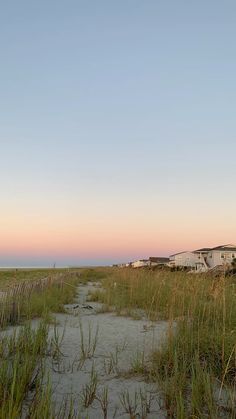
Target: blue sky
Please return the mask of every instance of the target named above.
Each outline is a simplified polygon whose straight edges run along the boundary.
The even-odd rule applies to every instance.
[[[8,1],[1,5],[0,22],[0,141],[1,163],[0,169],[2,242],[0,250],[0,264],[35,264],[45,264],[54,259],[61,263],[102,263],[145,256],[147,252],[166,254],[194,246],[232,242],[236,234],[235,220],[236,198],[233,192],[236,179],[235,155],[236,151],[235,131],[236,87],[236,3],[232,1],[74,1]],[[83,238],[88,241],[86,250],[82,251]],[[179,223],[182,227],[181,237],[177,238]],[[16,244],[21,241],[25,244],[23,249]],[[82,238],[80,243],[75,240],[79,234]],[[25,235],[25,225],[31,230]],[[129,239],[135,236],[135,244]],[[45,252],[42,245],[46,241]]]

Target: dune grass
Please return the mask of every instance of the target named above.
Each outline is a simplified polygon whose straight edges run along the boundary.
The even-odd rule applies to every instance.
[[[106,274],[104,270],[84,269],[78,273],[75,271],[71,276],[71,272],[64,273],[62,279],[57,280],[54,282],[52,276],[52,281],[48,286],[41,290],[37,290],[33,291],[28,299],[22,298],[19,303],[19,310],[22,317],[26,317],[27,319],[44,316],[45,312],[50,313],[64,312],[64,305],[66,304],[73,303],[75,297],[77,293],[77,285],[87,283],[88,280],[92,281],[96,281],[104,277]]]
[[[37,290],[33,291],[28,300],[22,298],[19,303],[20,305],[20,312],[22,317],[26,317],[27,319],[31,319],[35,317],[41,317],[45,312],[54,313],[60,312],[64,312],[64,304],[73,303],[74,298],[77,292],[77,287],[79,278],[66,278],[65,280],[66,282],[53,283],[49,286],[41,290]]]
[[[4,298],[1,302],[2,319],[6,321],[2,325],[22,323],[25,325],[17,327],[13,333],[1,331],[0,344],[0,419],[10,418],[29,417],[33,419],[52,419],[56,417],[70,418],[68,417],[80,417],[78,412],[73,412],[73,402],[68,413],[68,406],[63,404],[57,408],[58,414],[55,414],[52,399],[52,388],[47,378],[46,359],[51,356],[50,351],[51,345],[48,339],[48,333],[49,329],[48,322],[51,318],[51,314],[58,312],[64,312],[64,304],[72,303],[77,292],[78,283],[85,283],[89,280],[98,280],[105,277],[105,270],[84,269],[79,271],[74,269],[73,271],[61,270],[36,270],[0,272],[0,284],[4,283],[3,290],[11,289],[14,285],[22,281],[26,286],[22,288],[23,292],[9,297],[4,304]],[[31,320],[36,317],[43,319],[35,330],[31,326]],[[39,281],[47,276],[51,279],[42,287]],[[35,288],[27,290],[27,284],[37,280]]]
[[[167,320],[169,325],[167,337],[160,349],[154,351],[148,366],[142,365],[142,373],[157,382],[162,394],[162,402],[169,418],[225,418],[236,419],[236,277],[226,277],[212,278],[206,275],[189,275],[185,273],[126,269],[95,268],[82,270],[79,276],[63,276],[63,281],[52,281],[48,287],[33,291],[28,299],[21,299],[19,303],[19,320],[29,319],[64,310],[63,304],[73,302],[78,283],[93,281],[102,283],[102,289],[97,288],[90,298],[101,302],[109,309],[115,310],[118,315],[131,315],[136,316],[137,310],[142,310],[150,321]],[[53,418],[50,383],[45,379],[43,362],[47,338],[47,327],[45,322],[34,332],[26,325],[18,335],[2,339],[0,345],[1,370],[0,375],[0,418],[7,417],[15,418],[20,416],[25,401],[31,391],[34,395],[28,405],[29,417],[39,418],[44,408],[46,418]],[[35,387],[38,391],[34,392]]]
[[[10,293],[0,300],[0,326],[4,327],[9,324],[16,324],[28,319],[45,316],[48,314],[48,318],[50,318],[50,313],[60,312],[64,312],[64,304],[72,303],[77,293],[77,286],[79,282],[84,282],[85,280],[80,273],[74,272],[63,273],[51,275],[42,284],[37,278],[36,282],[31,280],[23,282],[25,287],[17,289],[17,291],[12,294]],[[27,287],[28,283],[34,285],[33,287]]]
[[[42,322],[35,331],[28,325],[26,325],[12,335],[1,338],[0,343],[1,366],[0,371],[0,418],[10,418],[12,419],[21,417],[24,409],[31,409],[33,404],[35,413],[38,409],[33,396],[34,390],[40,385],[41,387],[44,376],[43,359],[46,353],[47,346],[48,328],[46,323]],[[28,396],[28,405],[25,404],[26,400]],[[38,400],[40,402],[42,395]]]
[[[47,277],[51,276],[55,276],[57,274],[71,272],[79,270],[73,269],[68,270],[67,268],[55,269],[25,269],[23,268],[15,269],[0,269],[0,291],[7,291],[11,287],[22,282],[29,281],[33,281]]]
[[[78,275],[73,275],[63,272],[63,276],[58,276],[58,272],[50,275],[50,281],[43,287],[38,286],[38,279],[45,278],[45,271],[41,272],[29,271],[26,276],[29,281],[37,280],[37,286],[28,293],[20,295],[14,295],[11,301],[1,302],[2,312],[6,311],[5,317],[4,328],[8,324],[24,323],[24,325],[17,327],[13,333],[8,333],[1,330],[0,348],[0,419],[11,418],[28,417],[37,419],[42,418],[42,412],[45,419],[54,418],[51,386],[46,376],[45,360],[50,354],[50,343],[48,340],[48,320],[51,320],[51,314],[64,311],[64,304],[72,302],[77,292],[77,286],[79,282],[85,282],[88,280]],[[43,319],[36,329],[32,329],[31,325],[31,320],[36,317]],[[8,309],[12,310],[12,304],[17,315],[12,318],[12,312]],[[25,279],[25,274],[20,273],[21,280]]]
[[[131,314],[134,309],[143,309],[150,320],[167,319],[170,325],[167,339],[162,348],[153,354],[151,374],[158,382],[163,392],[164,405],[170,417],[182,418],[223,417],[236,418],[236,412],[236,310],[236,281],[234,277],[226,277],[212,278],[206,275],[190,275],[179,272],[154,272],[147,270],[115,269],[111,275],[102,282],[106,292],[97,290],[90,298],[101,302],[108,307],[112,307],[119,314]]]
[[[77,293],[77,287],[79,283],[86,283],[89,281],[98,281],[106,277],[111,270],[102,268],[87,268],[81,269],[73,268],[71,269],[53,269],[5,271],[0,271],[0,291],[4,292],[3,296],[0,295],[0,327],[4,327],[8,324],[16,324],[27,319],[44,316],[51,313],[60,312],[64,312],[64,305],[68,303],[72,303]],[[40,283],[46,279],[46,285],[41,287]],[[36,285],[31,288],[31,284]],[[1,288],[1,284],[5,285]],[[13,293],[11,292],[16,289]]]

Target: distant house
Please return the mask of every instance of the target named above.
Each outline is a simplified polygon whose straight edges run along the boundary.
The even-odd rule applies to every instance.
[[[169,261],[170,266],[176,267],[191,268],[195,268],[196,264],[198,261],[198,257],[194,252],[186,251],[182,251],[184,252],[177,253],[170,256],[170,263]]]
[[[169,258],[165,257],[149,257],[149,259],[142,259],[135,261],[130,264],[133,268],[150,267],[154,267],[160,265],[167,265],[169,262]]]
[[[122,268],[131,267],[132,266],[132,262],[127,262],[129,263],[122,263],[113,265],[113,267],[117,267]]]
[[[189,267],[193,269],[198,272],[206,272],[218,266],[223,266],[226,268],[231,266],[232,262],[236,257],[236,245],[232,244],[225,245],[221,245],[216,247],[210,248],[203,248],[195,250],[191,252],[187,251],[175,254],[170,256],[170,265],[178,267]]]
[[[149,266],[149,260],[147,259],[141,259],[136,261],[135,261],[131,263],[131,266],[134,268],[139,268]]]
[[[161,265],[167,265],[169,263],[170,259],[166,257],[149,257],[149,266],[152,267],[158,266]]]

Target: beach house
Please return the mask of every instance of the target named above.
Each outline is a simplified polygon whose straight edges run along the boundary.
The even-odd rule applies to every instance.
[[[219,266],[227,268],[231,266],[234,259],[236,259],[236,244],[225,244],[227,245],[222,245],[211,248],[209,247],[205,248],[201,248],[193,251],[186,251],[174,254],[170,256],[170,265],[175,267],[192,268],[199,272],[206,272]]]

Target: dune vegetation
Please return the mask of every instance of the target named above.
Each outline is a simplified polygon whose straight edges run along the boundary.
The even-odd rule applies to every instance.
[[[128,315],[137,317],[140,309],[145,311],[150,320],[156,321],[163,319],[168,320],[170,326],[167,341],[163,345],[161,349],[153,353],[152,366],[146,373],[158,382],[162,390],[166,409],[170,417],[186,418],[219,417],[224,414],[228,417],[236,418],[236,289],[236,278],[222,276],[215,278],[208,275],[191,275],[181,272],[154,271],[142,269],[135,270],[129,268],[114,270],[113,274],[103,281],[103,287],[105,291],[97,291],[89,298],[102,302],[107,310],[113,310],[119,315]],[[228,403],[226,408],[226,398]]]
[[[78,283],[84,279],[80,278],[80,273],[77,269],[70,272],[64,270],[12,270],[0,272],[0,283],[4,285],[1,289],[5,293],[1,296],[0,307],[1,330],[0,345],[0,419],[12,419],[26,417],[37,419],[42,418],[42,411],[45,418],[54,418],[51,400],[51,387],[47,377],[47,372],[45,368],[45,363],[48,356],[54,356],[56,341],[48,337],[48,322],[53,322],[53,313],[64,312],[64,304],[71,302],[76,294]],[[18,326],[14,328],[12,333],[7,333],[6,327],[11,325]],[[30,323],[34,317],[38,319],[37,325],[33,328]]]
[[[12,301],[8,304],[15,304],[17,316],[13,319],[6,314],[9,306],[1,304],[1,324],[2,330],[0,342],[1,369],[0,376],[0,418],[19,418],[25,409],[29,418],[39,418],[44,405],[45,418],[59,417],[54,415],[51,400],[51,387],[46,374],[45,359],[60,350],[56,340],[48,337],[48,322],[52,320],[53,312],[64,312],[64,304],[72,302],[77,292],[77,285],[88,281],[101,282],[101,287],[90,293],[89,300],[102,302],[102,312],[111,311],[120,316],[130,316],[136,319],[145,315],[149,322],[167,321],[169,326],[167,336],[161,347],[153,351],[150,361],[146,366],[139,359],[135,364],[133,373],[141,373],[146,380],[156,382],[161,391],[164,408],[169,418],[236,418],[236,280],[234,276],[228,277],[222,275],[216,278],[206,275],[191,275],[181,272],[156,271],[141,269],[96,268],[65,272],[51,272],[46,286],[32,288],[28,295],[19,296],[17,303]],[[19,282],[24,278],[39,280],[45,277],[45,271],[35,271],[30,278],[30,273],[14,272],[14,280],[4,272],[5,287],[11,289],[19,274]],[[23,324],[17,333],[7,335],[3,333],[5,327],[10,324]],[[42,322],[32,329],[30,321],[34,318],[41,318]],[[73,414],[66,416],[62,406],[61,417],[78,417]]]
[[[0,325],[3,327],[9,324],[17,324],[27,319],[29,320],[38,317],[42,317],[54,312],[64,312],[64,305],[72,301],[77,291],[77,285],[80,279],[79,272],[74,271],[68,272],[60,270],[55,272],[54,271],[32,271],[32,277],[30,277],[30,271],[20,271],[8,273],[9,277],[7,277],[6,272],[2,273],[5,279],[5,287],[1,297],[0,308]],[[13,280],[10,275],[13,275]],[[1,277],[2,272],[0,272]]]

